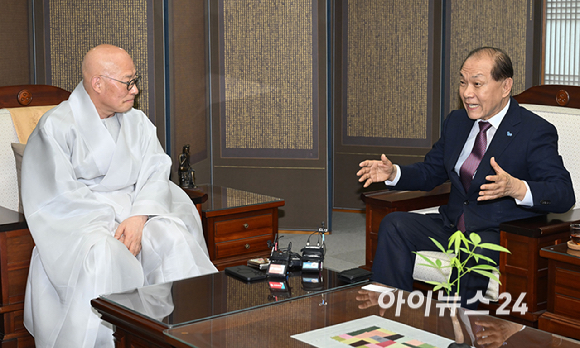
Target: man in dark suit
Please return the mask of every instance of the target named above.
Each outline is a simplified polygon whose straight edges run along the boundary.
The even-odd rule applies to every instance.
[[[540,117],[521,107],[511,96],[513,69],[509,56],[500,49],[484,47],[471,52],[461,66],[459,94],[465,108],[451,112],[443,123],[441,137],[421,162],[406,166],[395,165],[383,154],[380,161],[372,160],[363,161],[357,174],[366,187],[372,183],[382,181],[396,190],[419,190],[428,191],[447,181],[451,182],[449,204],[440,207],[439,214],[418,214],[399,212],[388,214],[381,223],[373,269],[373,280],[405,290],[412,291],[412,275],[416,251],[438,250],[428,237],[432,237],[447,247],[449,236],[459,229],[467,234],[474,232],[479,234],[483,242],[499,244],[499,223],[554,212],[565,212],[573,206],[575,198],[570,176],[563,164],[557,148],[558,137],[555,127]],[[484,293],[489,279],[473,272],[461,278],[460,293],[462,306],[475,308],[477,303],[467,306],[466,301],[473,298],[479,289]],[[500,253],[487,250],[477,250],[498,263]]]

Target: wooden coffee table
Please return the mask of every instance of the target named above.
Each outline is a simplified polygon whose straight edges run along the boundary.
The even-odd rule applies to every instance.
[[[434,340],[443,341],[445,345],[436,345],[441,348],[448,347],[449,341],[455,341],[461,335],[469,346],[483,347],[530,348],[540,347],[579,348],[580,342],[555,335],[498,318],[485,315],[465,315],[465,310],[459,308],[455,323],[447,308],[440,316],[440,308],[449,304],[437,301],[425,302],[420,306],[409,305],[410,293],[395,289],[394,296],[405,301],[400,307],[393,305],[382,313],[378,305],[360,308],[361,284],[299,298],[281,303],[275,306],[264,306],[175,327],[166,331],[167,341],[175,348],[284,347],[312,347],[308,342],[312,343],[315,347],[338,346],[363,346],[370,337],[388,347],[394,340],[399,342],[390,346],[403,346],[401,341],[406,342],[409,347],[430,347]],[[483,345],[472,343],[471,338],[475,332],[487,331],[486,336],[493,338],[508,338],[495,343]],[[292,337],[294,335],[308,333],[319,330],[305,342]],[[339,336],[344,339],[358,336],[350,342],[339,342],[331,337]],[[351,320],[362,319],[366,323],[352,326]],[[374,329],[385,329],[391,333],[379,332]],[[319,331],[326,328],[326,334]],[[413,301],[417,305],[417,295]],[[344,324],[337,329],[336,324]],[[377,299],[379,293],[374,293]]]
[[[102,315],[102,319],[115,325],[116,348],[143,347],[173,347],[166,342],[165,330],[178,326],[244,311],[249,309],[273,305],[318,293],[323,293],[336,288],[353,286],[339,279],[337,273],[330,270],[324,270],[319,274],[307,274],[291,273],[284,285],[286,290],[279,289],[279,284],[273,284],[271,289],[268,279],[247,284],[222,272],[161,284],[153,285],[122,293],[101,296],[91,302],[94,308]],[[273,279],[276,283],[281,280]]]

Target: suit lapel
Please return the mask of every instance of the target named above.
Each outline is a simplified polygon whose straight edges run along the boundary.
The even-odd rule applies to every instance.
[[[485,177],[489,175],[494,175],[495,173],[490,163],[491,158],[494,156],[499,163],[502,153],[507,149],[520,130],[521,117],[519,110],[519,104],[512,98],[510,103],[510,107],[494,136],[478,168],[470,187],[469,192],[479,191],[480,186],[486,182]]]
[[[454,131],[455,134],[451,134],[448,138],[451,138],[452,143],[449,147],[452,151],[451,155],[448,157],[447,168],[448,171],[452,172],[455,166],[471,130],[475,121],[470,119],[467,114],[463,109],[463,117],[461,117],[457,127]]]

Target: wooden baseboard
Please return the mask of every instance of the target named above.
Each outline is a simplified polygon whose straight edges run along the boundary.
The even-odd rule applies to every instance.
[[[353,209],[339,208],[335,208],[331,211],[336,212],[340,212],[355,213],[364,214],[366,213],[365,209]]]
[[[281,234],[312,234],[318,232],[316,231],[297,230],[278,230],[278,233]],[[327,232],[326,234],[331,234],[331,232]]]
[[[311,234],[316,232],[318,231],[310,230],[284,230],[280,229],[279,228],[278,233],[283,234]],[[336,208],[332,211],[339,212],[345,212],[349,213],[366,214],[365,210],[345,209],[336,209]],[[330,231],[326,233],[328,234],[332,234],[332,232]]]

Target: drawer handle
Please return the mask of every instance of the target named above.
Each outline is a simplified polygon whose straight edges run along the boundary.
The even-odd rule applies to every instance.
[[[250,245],[249,244],[245,244],[245,248],[248,249],[250,248]]]
[[[249,225],[246,223],[244,223],[243,226],[246,230],[247,229],[249,228]]]

